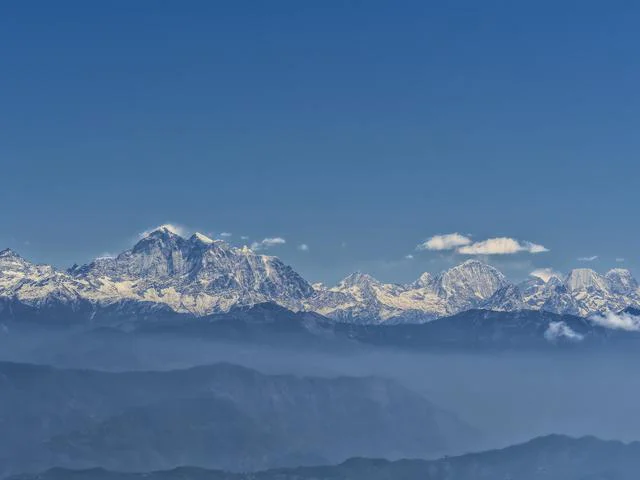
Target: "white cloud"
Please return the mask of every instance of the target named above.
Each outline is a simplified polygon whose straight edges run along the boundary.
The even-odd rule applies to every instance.
[[[232,233],[228,232],[224,232],[220,233],[220,236],[223,237],[231,237],[232,235]]]
[[[270,238],[266,238],[262,240],[262,244],[268,247],[284,244],[286,243],[286,239],[279,237],[272,237]]]
[[[550,250],[542,245],[529,242],[525,242],[526,251],[533,254],[540,253],[544,253],[549,251]]]
[[[625,260],[625,259],[620,257],[618,257],[614,260],[619,263],[626,261]]]
[[[252,250],[260,250],[265,249],[284,244],[286,243],[286,239],[279,237],[268,237],[259,242],[254,242],[250,245]]]
[[[549,281],[550,278],[554,277],[561,278],[561,274],[551,268],[539,268],[530,272],[530,276],[536,277],[541,279],[545,282]]]
[[[298,250],[303,251],[309,251],[309,247],[308,245],[303,243],[298,246]]]
[[[595,256],[581,257],[580,257],[576,260],[583,262],[591,262],[596,260],[597,258],[598,260],[598,255],[593,255]]]
[[[549,251],[546,247],[530,242],[521,242],[512,238],[506,237],[497,237],[474,243],[470,245],[463,246],[457,249],[458,253],[470,255],[490,255],[513,254],[521,252],[525,252],[535,254]]]
[[[469,237],[456,233],[449,233],[451,234],[434,235],[416,247],[416,250],[430,250],[434,251],[451,250],[457,247],[471,244],[471,240]]]
[[[180,225],[175,224],[167,223],[154,228],[149,229],[144,231],[139,234],[139,237],[142,238],[146,237],[152,233],[158,231],[167,231],[176,235],[183,236],[187,236],[189,230]]]
[[[548,327],[544,334],[545,338],[549,341],[554,342],[561,339],[564,339],[576,342],[582,341],[585,337],[583,335],[576,332],[572,329],[564,322],[560,321],[561,322],[551,322]]]
[[[628,313],[619,313],[609,312],[602,315],[594,315],[588,318],[593,322],[604,327],[614,329],[630,331],[640,331],[640,317],[632,315]]]
[[[248,240],[249,238],[249,236],[244,235],[240,237],[242,240]]]
[[[415,257],[411,254],[407,254],[405,257],[405,259],[410,260],[414,258]]]

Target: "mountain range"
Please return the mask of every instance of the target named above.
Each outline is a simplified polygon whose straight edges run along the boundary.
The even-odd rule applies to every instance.
[[[13,476],[10,480],[217,480],[384,480],[393,479],[416,480],[494,480],[498,479],[537,480],[636,480],[640,466],[640,444],[636,442],[627,444],[615,441],[603,441],[594,437],[572,438],[560,435],[549,435],[507,448],[432,460],[404,460],[392,461],[377,459],[355,458],[334,466],[300,467],[239,474],[185,467],[167,471],[136,473],[126,473],[95,469],[73,471],[60,468],[53,469],[40,474]]]
[[[115,309],[137,315],[168,311],[203,316],[267,302],[274,303],[290,310],[313,312],[341,322],[371,324],[392,323],[422,323],[474,309],[514,312],[525,310],[535,310],[586,317],[640,307],[640,287],[627,269],[613,269],[602,275],[590,269],[574,269],[563,278],[553,275],[546,278],[534,277],[519,284],[511,283],[497,268],[476,260],[469,260],[435,275],[424,273],[414,282],[407,284],[383,283],[364,273],[353,273],[333,287],[311,284],[277,257],[261,254],[247,247],[238,248],[200,233],[184,238],[166,224],[148,232],[130,249],[114,257],[100,257],[85,265],[75,265],[64,272],[51,266],[31,263],[9,249],[0,252],[0,316],[15,315],[21,308],[42,311],[57,307],[84,313],[89,318],[102,309]]]
[[[12,473],[42,470],[56,466],[72,468],[107,468],[122,471],[147,471],[188,465],[238,471],[343,461],[350,456],[420,457],[464,451],[481,439],[479,432],[454,415],[394,381],[375,377],[304,377],[293,375],[270,375],[240,366],[224,363],[167,371],[131,371],[109,372],[93,370],[62,369],[32,364],[0,362],[0,425],[0,479]]]

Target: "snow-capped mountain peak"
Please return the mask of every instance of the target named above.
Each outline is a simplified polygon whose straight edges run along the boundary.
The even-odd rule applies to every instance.
[[[22,275],[36,274],[41,275],[54,272],[53,266],[45,265],[40,265],[30,262],[11,249],[5,249],[0,252],[0,276],[15,275],[19,273]]]
[[[318,294],[307,302],[309,308],[320,313],[342,320],[365,322],[371,321],[380,322],[420,322],[460,312],[465,309],[479,307],[500,288],[509,285],[503,275],[493,267],[478,261],[470,260],[439,274],[435,277],[428,273],[423,273],[417,281],[407,285],[387,284],[359,272],[354,273],[330,289],[317,290]]]
[[[628,295],[638,291],[639,286],[638,283],[629,270],[620,268],[610,269],[605,275],[605,278],[611,291],[616,294],[623,295]]]
[[[565,283],[571,291],[575,291],[593,289],[605,291],[608,286],[605,278],[593,270],[585,268],[572,269],[567,276]]]
[[[259,255],[250,250],[231,247],[224,241],[212,239],[198,232],[186,240],[174,229],[163,227],[152,230],[142,238],[130,249],[113,258],[97,259],[87,265],[70,270],[69,274],[74,278],[95,286],[100,292],[95,297],[100,301],[112,301],[122,295],[132,299],[163,303],[178,311],[186,311],[201,315],[221,311],[227,311],[230,307],[273,301],[289,308],[298,309],[302,308],[302,300],[313,293],[312,287],[292,269],[274,257]]]
[[[499,288],[490,298],[480,305],[481,308],[497,311],[516,311],[524,309],[524,303],[521,290],[515,284],[508,284]]]
[[[76,290],[81,286],[74,283],[66,273],[57,270],[51,266],[31,263],[12,250],[7,249],[0,252],[0,298],[9,298],[14,299],[26,305],[37,306],[59,302],[76,302],[80,300]]]
[[[202,243],[203,244],[208,245],[214,243],[214,240],[207,236],[199,232],[196,232],[192,235],[191,240],[193,241],[197,241]]]
[[[344,278],[339,284],[339,288],[364,287],[372,285],[380,284],[380,282],[370,275],[363,273],[358,271],[351,274]]]
[[[117,303],[153,305],[198,315],[227,311],[233,307],[272,302],[293,310],[313,311],[341,321],[368,322],[422,322],[476,308],[508,311],[530,309],[586,316],[640,306],[640,288],[630,272],[624,269],[613,269],[603,275],[589,269],[575,269],[562,279],[555,273],[545,278],[533,277],[519,285],[511,284],[498,269],[477,260],[468,260],[434,276],[425,271],[414,283],[402,285],[382,282],[365,273],[355,272],[332,287],[311,284],[276,257],[259,254],[247,247],[238,248],[200,233],[184,238],[179,229],[167,224],[147,232],[129,249],[113,257],[97,258],[86,265],[74,266],[64,273],[50,266],[30,263],[10,249],[0,250],[0,296],[32,306],[59,304],[96,308]]]
[[[0,272],[5,273],[9,271],[24,270],[30,267],[34,267],[36,266],[27,261],[22,257],[14,251],[10,249],[5,249],[0,252]]]
[[[0,258],[12,258],[17,257],[21,258],[15,251],[9,248],[7,248],[0,251]]]
[[[142,233],[140,236],[142,238],[156,234],[169,234],[178,236],[182,236],[182,230],[181,228],[171,224],[164,224],[148,230]]]
[[[428,272],[423,272],[420,276],[416,281],[409,285],[412,287],[417,288],[428,288],[432,286],[434,278],[432,274]]]
[[[586,316],[596,313],[602,313],[610,311],[619,311],[628,306],[640,304],[640,292],[636,281],[628,270],[620,269],[614,269],[608,272],[604,276],[590,269],[582,268],[573,270],[562,280],[555,276],[550,277],[546,283],[538,278],[532,279],[519,285],[523,298],[525,308]]]
[[[463,263],[441,273],[434,280],[434,288],[439,296],[450,302],[455,303],[457,309],[471,308],[489,299],[499,289],[509,284],[504,275],[494,267],[477,260],[468,260]]]

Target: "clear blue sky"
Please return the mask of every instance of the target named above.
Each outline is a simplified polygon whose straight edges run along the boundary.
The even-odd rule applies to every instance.
[[[636,270],[639,247],[638,192],[640,137],[640,6],[634,2],[566,2],[284,1],[24,1],[0,5],[0,245],[13,247],[28,258],[63,266],[129,247],[138,231],[168,221],[206,232],[232,232],[231,243],[241,243],[240,236],[286,238],[286,244],[269,249],[312,280],[334,281],[355,269],[367,270],[386,281],[408,281],[424,270],[436,271],[466,257],[414,251],[417,244],[434,234],[456,232],[471,234],[474,241],[502,235],[545,245],[549,253],[489,256],[513,277],[524,277],[533,267],[569,268],[588,265],[601,271],[620,264]],[[576,258],[598,255],[594,262],[580,262]],[[295,248],[303,242],[310,247],[306,253]]]

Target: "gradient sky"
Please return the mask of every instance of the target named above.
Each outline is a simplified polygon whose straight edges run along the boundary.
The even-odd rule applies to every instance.
[[[167,221],[212,234],[231,232],[234,245],[281,236],[287,243],[268,248],[311,280],[332,282],[354,270],[365,270],[386,281],[408,282],[424,270],[437,271],[468,256],[414,249],[431,235],[458,232],[478,241],[501,235],[546,246],[548,253],[483,256],[517,280],[538,266],[561,271],[584,265],[603,271],[616,265],[638,270],[638,190],[640,138],[640,6],[635,2],[535,2],[253,1],[24,1],[0,5],[0,247],[9,246],[32,260],[64,266],[130,247],[138,232]]]

